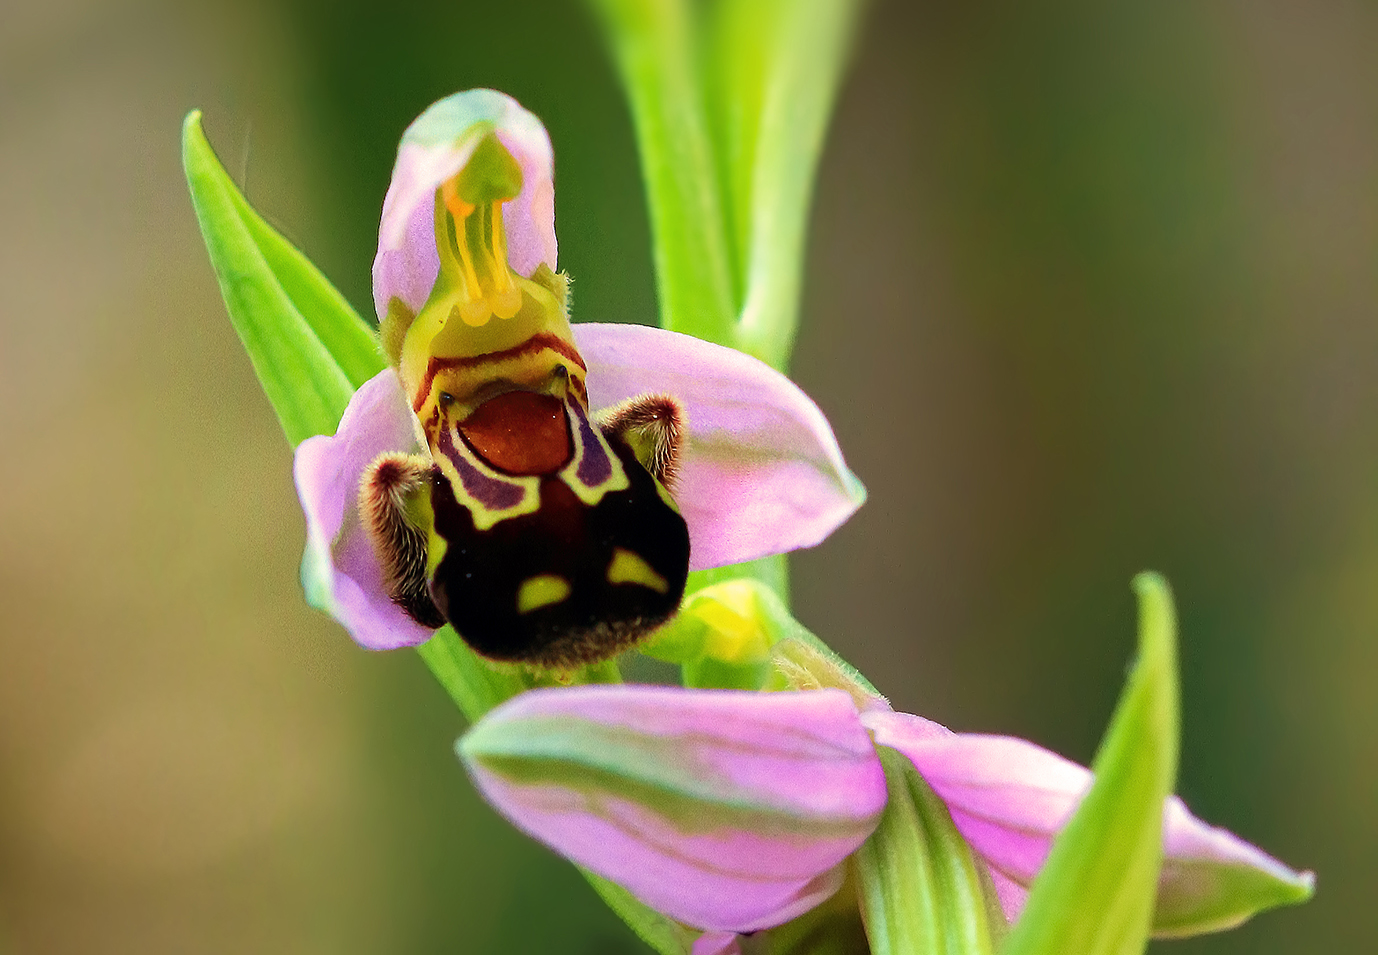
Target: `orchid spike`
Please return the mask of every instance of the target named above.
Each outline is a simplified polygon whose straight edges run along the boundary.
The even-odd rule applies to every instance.
[[[624,685],[536,691],[519,697],[483,718],[459,744],[459,753],[485,797],[517,826],[592,871],[619,882],[647,904],[682,922],[714,931],[750,932],[782,923],[798,911],[799,891],[830,875],[875,825],[885,798],[882,768],[874,746],[888,746],[905,755],[946,805],[956,826],[992,874],[1007,918],[1017,918],[1025,890],[1092,781],[1090,771],[1024,740],[953,732],[933,722],[875,705],[862,709],[842,690],[763,693]],[[1164,863],[1153,930],[1160,935],[1196,934],[1231,927],[1264,908],[1301,901],[1311,894],[1312,875],[1293,871],[1235,836],[1199,821],[1174,797],[1164,808]]]
[[[783,376],[750,357],[685,336],[639,326],[569,324],[567,278],[557,273],[551,146],[541,122],[504,94],[478,89],[439,101],[406,130],[383,211],[373,280],[382,349],[392,366],[358,388],[335,433],[300,443],[294,472],[309,528],[303,576],[310,601],[338,618],[362,646],[381,649],[420,644],[447,621],[483,656],[561,670],[600,661],[640,641],[676,613],[689,572],[817,544],[865,499],[819,409]],[[517,826],[659,912],[700,930],[692,955],[741,955],[742,935],[778,927],[829,900],[846,908],[839,891],[903,802],[886,791],[896,765],[947,825],[979,894],[983,866],[1008,919],[1018,919],[1029,887],[1088,790],[1097,792],[1090,771],[1021,739],[954,732],[917,716],[894,713],[872,685],[791,619],[779,599],[739,580],[700,591],[652,651],[683,665],[686,679],[732,679],[748,691],[624,685],[533,690],[492,709],[458,742],[458,752],[485,797]],[[236,223],[235,241],[210,243],[222,282],[248,268],[289,345],[275,350],[272,335],[244,335],[291,436],[317,433],[339,410],[359,367],[375,368],[359,323],[321,335],[273,270],[285,269],[296,291],[354,321],[340,297],[210,172],[192,115],[188,169],[208,242],[227,215]],[[1163,804],[1163,858],[1153,928],[1166,937],[1231,928],[1263,908],[1306,900],[1314,880],[1192,815],[1177,797]],[[237,325],[259,331],[249,298],[229,298]],[[518,691],[519,680],[481,697],[480,712]],[[269,242],[274,255],[244,264],[249,242]],[[331,344],[353,358],[349,376],[333,360]],[[286,387],[283,369],[321,372]],[[1144,803],[1151,821],[1167,779]],[[296,392],[317,394],[289,414]],[[1038,890],[1023,924],[1035,924]]]
[[[447,98],[428,109],[405,133],[383,212],[374,275],[382,348],[394,366],[360,388],[333,437],[313,437],[298,448],[295,473],[309,531],[304,577],[311,602],[339,619],[361,645],[378,650],[420,644],[447,621],[481,656],[566,671],[603,660],[637,643],[676,612],[689,572],[814,545],[850,516],[865,498],[820,410],[783,375],[736,351],[663,330],[624,325],[569,325],[565,276],[557,275],[550,143],[539,121],[504,94],[478,89]]]

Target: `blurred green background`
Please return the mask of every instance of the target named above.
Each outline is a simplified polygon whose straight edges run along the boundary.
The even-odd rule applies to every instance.
[[[1320,875],[1317,900],[1218,937],[1155,947],[1185,953],[1359,952],[1378,937],[1378,119],[1378,10],[1361,0],[1198,0],[874,4],[822,167],[795,375],[828,413],[871,502],[827,544],[794,560],[797,613],[905,707],[961,729],[1020,733],[1084,762],[1092,755],[1132,649],[1131,574],[1149,566],[1169,575],[1182,607],[1185,731],[1180,790],[1199,814]],[[210,138],[253,201],[305,249],[366,314],[377,217],[400,130],[432,99],[471,85],[504,88],[544,118],[556,146],[561,264],[574,275],[576,318],[653,321],[654,303],[646,218],[627,112],[586,12],[577,3],[212,2],[45,0],[0,11],[0,524],[0,943],[15,953],[633,953],[641,949],[565,865],[517,835],[478,801],[449,749],[463,724],[413,653],[368,655],[302,602],[296,579],[302,536],[287,447],[225,317],[180,175],[180,118],[201,106]]]

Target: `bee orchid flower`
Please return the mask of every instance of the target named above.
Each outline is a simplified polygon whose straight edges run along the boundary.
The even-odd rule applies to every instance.
[[[541,122],[503,93],[476,89],[439,101],[406,130],[383,211],[373,280],[382,347],[392,365],[358,390],[334,435],[310,438],[298,448],[294,473],[309,530],[303,577],[311,603],[331,614],[366,648],[387,649],[423,643],[446,620],[480,653],[493,659],[564,668],[602,660],[641,640],[677,608],[688,571],[735,563],[816,544],[851,515],[865,498],[820,409],[788,379],[753,357],[684,335],[636,325],[568,323],[566,278],[556,272],[551,146]]]
[[[681,454],[675,499],[690,531],[690,569],[706,569],[816,545],[860,507],[865,491],[844,463],[826,418],[802,391],[766,365],[739,352],[671,332],[643,326],[575,324],[574,337],[589,366],[589,393],[594,409],[610,408],[646,389],[677,395],[687,414],[687,439]],[[380,454],[418,451],[423,447],[396,373],[387,369],[359,389],[334,435],[308,439],[298,450],[293,470],[307,522],[308,540],[304,575],[312,604],[336,617],[362,647],[381,650],[420,644],[434,632],[408,616],[386,593],[383,564],[363,525],[356,498],[364,471]]]

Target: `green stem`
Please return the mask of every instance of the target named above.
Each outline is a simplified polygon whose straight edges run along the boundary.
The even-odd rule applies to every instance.
[[[718,5],[713,34],[710,81],[712,116],[734,228],[735,264],[746,292],[740,302],[735,346],[782,370],[787,367],[797,329],[811,197],[828,124],[857,26],[861,5],[857,0],[812,0],[806,12],[790,0],[724,0]]]
[[[662,326],[720,343],[735,344],[735,309],[725,221],[695,55],[695,22],[685,0],[589,0],[603,26],[629,99],[646,181]]]

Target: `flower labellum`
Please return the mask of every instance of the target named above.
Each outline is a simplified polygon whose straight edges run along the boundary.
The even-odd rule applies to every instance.
[[[569,324],[566,275],[556,273],[551,147],[541,122],[504,93],[473,89],[433,104],[405,132],[382,216],[373,280],[382,349],[393,366],[358,391],[335,436],[311,438],[299,447],[295,477],[308,519],[307,590],[313,602],[341,620],[361,644],[377,649],[419,644],[447,621],[476,652],[490,659],[567,670],[611,657],[638,642],[676,612],[691,568],[732,563],[817,543],[859,506],[865,493],[844,465],[825,417],[791,382],[753,358],[682,335],[634,326]]]

